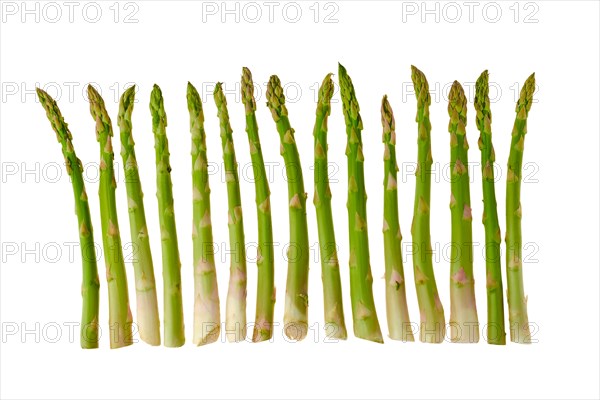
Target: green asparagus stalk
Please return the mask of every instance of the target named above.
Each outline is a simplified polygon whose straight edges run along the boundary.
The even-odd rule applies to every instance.
[[[253,341],[258,342],[271,339],[275,299],[273,234],[270,204],[270,191],[261,148],[256,117],[256,105],[254,97],[254,86],[251,73],[248,68],[243,68],[241,90],[242,100],[245,106],[246,126],[253,169],[256,197],[256,204],[258,224],[258,251],[257,258],[258,276],[256,314],[253,336]]]
[[[131,115],[133,110],[135,95],[135,85],[124,92],[120,99],[118,119],[118,124],[120,129],[121,151],[125,176],[125,183],[127,194],[131,239],[135,254],[133,263],[135,278],[137,313],[137,323],[141,339],[150,345],[160,345],[160,324],[153,264],[143,201],[143,195],[132,135],[132,126]]]
[[[412,79],[417,99],[417,110],[416,121],[418,125],[418,157],[413,220],[411,230],[413,242],[413,267],[420,313],[420,338],[421,342],[440,343],[445,339],[445,320],[443,307],[439,297],[433,269],[430,233],[430,203],[432,166],[433,162],[431,150],[431,125],[429,117],[429,107],[431,103],[428,83],[424,74],[412,65]]]
[[[80,344],[82,348],[87,349],[98,348],[99,281],[93,232],[87,194],[85,188],[85,184],[82,174],[82,165],[74,150],[71,133],[55,101],[44,91],[37,88],[37,95],[56,134],[57,139],[61,146],[67,171],[71,179],[75,203],[75,212],[78,220],[80,247],[82,266],[82,285],[81,289],[82,301],[82,312],[80,332]]]
[[[193,343],[198,346],[214,342],[218,339],[220,332],[220,308],[214,254],[214,246],[210,208],[210,192],[207,153],[204,125],[204,116],[200,97],[194,86],[188,82],[187,91],[187,100],[190,117],[191,144],[193,193],[193,225],[192,230],[194,273],[194,330]]]
[[[455,80],[449,94],[448,110],[450,118],[449,126],[451,155],[450,167],[451,171],[451,198],[450,202],[451,216],[451,236],[450,291],[451,303],[450,328],[450,338],[452,342],[469,343],[475,343],[479,341],[479,328],[474,289],[473,264],[472,225],[472,215],[470,203],[470,193],[468,167],[468,144],[466,136],[466,128],[467,101],[462,86]]]
[[[481,74],[476,83],[476,92],[474,105],[477,112],[476,121],[480,134],[478,145],[481,152],[482,181],[484,206],[483,221],[485,233],[486,280],[487,296],[487,341],[491,344],[504,345],[506,341],[503,292],[500,251],[501,234],[499,225],[495,191],[494,167],[495,155],[492,139],[491,123],[492,119],[489,96],[488,71],[486,70]]]
[[[339,63],[339,82],[342,100],[347,136],[347,147],[346,152],[348,163],[348,199],[347,203],[349,226],[349,242],[350,254],[349,258],[353,327],[355,336],[368,340],[383,343],[383,339],[375,308],[372,287],[373,278],[371,273],[368,238],[365,182],[364,175],[364,161],[361,132],[363,128],[358,105],[352,81],[343,66]]]
[[[164,107],[161,89],[155,84],[151,94],[150,108],[152,119],[152,126],[155,142],[158,209],[161,235],[164,293],[164,342],[166,347],[181,347],[185,341],[181,286],[181,266],[175,220],[172,188],[170,158],[166,133],[167,119]]]
[[[328,176],[327,139],[327,123],[331,110],[330,102],[332,97],[334,88],[331,74],[327,74],[319,90],[314,131],[314,179],[315,189],[313,202],[315,206],[318,226],[324,298],[324,309],[325,329],[328,337],[335,339],[347,339],[343,307],[341,283],[337,253],[337,247],[333,222],[331,200],[331,193]]]
[[[218,82],[214,91],[214,98],[218,111],[218,116],[220,123],[220,130],[228,198],[228,217],[229,239],[231,250],[229,286],[226,303],[226,330],[228,342],[237,342],[245,340],[246,334],[246,259],[242,207],[238,173],[238,165],[236,159],[232,131],[229,121],[226,98],[222,89],[222,83]]]
[[[100,183],[99,192],[103,243],[109,294],[109,301],[110,345],[112,349],[126,346],[133,344],[132,329],[132,316],[129,305],[129,299],[126,272],[124,263],[117,215],[115,194],[116,184],[114,172],[114,155],[112,145],[113,134],[111,121],[101,96],[92,86],[88,84],[88,96],[90,104],[90,112],[96,123],[96,137],[100,145]]]
[[[308,325],[308,280],[309,254],[308,233],[306,211],[306,198],[299,154],[295,142],[294,131],[289,122],[285,99],[279,78],[274,74],[269,81],[266,94],[267,100],[267,105],[270,109],[280,137],[280,143],[281,153],[285,162],[288,187],[290,243],[287,256],[288,264],[284,318],[284,330],[287,337],[291,339],[300,340],[304,339],[307,333]]]
[[[508,294],[507,292],[511,341],[519,343],[531,343],[531,338],[527,310],[527,297],[524,292],[522,269],[522,251],[521,218],[522,212],[520,200],[522,165],[525,135],[527,131],[527,119],[533,100],[533,96],[535,89],[535,77],[533,73],[526,81],[521,91],[516,107],[516,118],[513,129],[508,164],[506,198],[506,241]]]
[[[387,319],[390,339],[414,342],[414,338],[410,321],[406,297],[405,280],[401,244],[402,237],[399,224],[398,207],[397,174],[398,168],[396,158],[396,143],[395,122],[392,109],[386,96],[383,97],[381,109],[381,119],[383,127],[382,139],[384,144],[384,218],[383,227],[385,262],[386,302]]]

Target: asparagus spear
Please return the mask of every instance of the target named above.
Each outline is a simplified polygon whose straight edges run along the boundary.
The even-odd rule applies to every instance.
[[[387,319],[390,338],[394,340],[414,341],[409,315],[406,297],[405,280],[402,257],[401,246],[402,237],[399,224],[398,207],[397,174],[395,122],[392,109],[386,96],[383,97],[381,109],[381,119],[383,127],[382,139],[384,144],[384,218],[383,227],[385,262],[386,300]]]
[[[505,331],[503,290],[501,270],[500,247],[501,238],[496,201],[493,164],[495,160],[495,154],[492,142],[491,122],[492,118],[490,107],[488,77],[488,70],[481,74],[476,83],[476,92],[474,105],[477,112],[476,121],[480,134],[478,145],[481,151],[482,180],[484,209],[483,222],[485,229],[485,239],[487,303],[487,337],[488,343],[502,345],[506,344]]]
[[[96,259],[95,245],[93,237],[93,230],[85,184],[82,174],[82,165],[74,150],[71,133],[55,101],[44,91],[37,87],[36,92],[54,131],[58,141],[61,145],[67,172],[71,179],[75,203],[75,212],[78,220],[80,247],[82,266],[82,285],[81,289],[82,301],[82,312],[80,332],[80,344],[82,348],[87,349],[98,348],[99,280]]]
[[[468,167],[468,144],[466,136],[466,123],[467,103],[462,86],[455,80],[449,94],[448,110],[450,118],[449,126],[451,155],[451,198],[450,203],[452,232],[451,261],[450,270],[451,274],[450,281],[451,312],[450,319],[450,337],[452,342],[471,343],[476,343],[479,339],[478,321],[474,289],[472,231],[472,215],[470,203],[470,193]]]
[[[122,251],[119,226],[117,217],[115,193],[116,185],[113,163],[114,159],[112,144],[113,131],[111,121],[101,96],[92,86],[88,84],[88,96],[90,104],[90,112],[96,123],[96,138],[100,145],[100,185],[99,190],[102,232],[105,262],[109,293],[109,303],[110,345],[112,349],[132,345],[132,316],[129,305],[129,299],[126,273]]]
[[[327,121],[331,111],[330,101],[334,90],[331,74],[327,74],[319,90],[314,131],[314,177],[315,189],[313,202],[315,206],[318,226],[324,297],[324,307],[325,329],[328,337],[336,339],[347,339],[347,334],[344,318],[341,283],[331,204],[331,193],[328,176],[327,141]]]
[[[246,336],[246,262],[245,245],[241,199],[238,174],[232,131],[229,121],[226,98],[222,90],[222,83],[218,82],[214,91],[214,98],[218,111],[218,116],[220,123],[220,133],[222,146],[228,197],[228,216],[229,240],[231,249],[230,276],[226,305],[226,331],[228,341],[238,342],[244,340]]]
[[[221,330],[221,317],[219,299],[219,291],[217,285],[217,272],[215,266],[214,246],[210,213],[210,188],[208,180],[208,160],[206,156],[206,136],[204,130],[204,113],[202,109],[202,102],[196,88],[188,81],[187,92],[188,110],[190,114],[190,131],[192,135],[192,170],[193,204],[192,239],[194,247],[194,344],[198,346],[216,341]]]
[[[187,92],[187,101],[190,118],[190,128],[192,140],[191,150],[192,162],[193,199],[193,224],[192,231],[194,271],[194,329],[193,344],[200,345],[214,342],[218,339],[220,331],[220,308],[214,254],[214,247],[210,209],[210,194],[207,153],[204,125],[204,116],[200,97],[194,86],[188,81]]]
[[[161,89],[155,84],[151,93],[150,108],[152,119],[152,129],[154,134],[156,159],[157,191],[158,206],[161,235],[164,293],[164,341],[166,347],[178,347],[183,345],[185,341],[181,286],[181,265],[178,247],[173,200],[171,173],[168,144],[166,133],[167,119],[164,108]]]
[[[531,343],[531,338],[527,310],[527,297],[524,293],[522,269],[522,252],[521,219],[522,211],[520,201],[521,177],[525,134],[527,133],[527,117],[533,101],[533,94],[535,90],[535,77],[533,73],[526,81],[521,91],[516,107],[516,118],[513,129],[508,164],[506,198],[506,217],[507,273],[508,291],[507,295],[508,303],[511,341],[519,343]]]
[[[431,103],[428,84],[425,75],[412,65],[412,79],[417,99],[417,110],[416,121],[418,125],[418,160],[416,176],[415,198],[413,220],[411,230],[414,248],[413,255],[413,264],[415,281],[420,312],[420,338],[421,342],[441,343],[445,336],[445,321],[443,307],[438,294],[433,268],[430,233],[430,211],[431,177],[433,161],[431,151],[431,125],[429,117],[429,107]]]
[[[125,176],[125,184],[127,192],[131,239],[135,252],[135,257],[133,261],[135,279],[138,329],[142,340],[152,345],[160,345],[160,324],[153,264],[144,208],[142,189],[135,152],[132,134],[132,126],[131,115],[133,110],[135,95],[135,85],[124,92],[120,99],[118,119],[118,124],[120,129],[121,151]]]
[[[308,327],[308,282],[309,252],[306,210],[306,200],[300,160],[294,137],[294,131],[289,122],[285,99],[279,78],[274,74],[269,81],[266,94],[267,100],[267,105],[270,109],[280,137],[281,152],[285,162],[288,187],[290,240],[287,257],[288,263],[284,319],[284,328],[286,336],[291,339],[302,340],[306,336]]]
[[[255,113],[256,107],[254,96],[254,86],[249,68],[243,68],[241,89],[242,99],[245,107],[246,125],[254,176],[258,225],[258,253],[257,258],[258,276],[256,314],[253,336],[253,342],[268,340],[272,337],[272,329],[275,299],[274,272],[274,260],[273,237],[270,203],[270,190],[263,158]]]
[[[342,100],[347,136],[347,146],[346,153],[348,161],[348,199],[347,203],[349,226],[349,237],[350,257],[349,257],[353,327],[355,336],[368,340],[383,343],[383,339],[377,316],[373,297],[368,238],[365,182],[364,177],[364,161],[361,132],[363,128],[353,84],[344,67],[339,63],[339,82]]]

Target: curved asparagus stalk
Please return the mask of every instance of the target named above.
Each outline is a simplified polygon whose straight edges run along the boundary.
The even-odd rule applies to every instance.
[[[187,92],[187,101],[190,118],[190,129],[192,140],[191,150],[192,162],[193,203],[193,225],[192,229],[194,274],[194,330],[193,343],[198,346],[215,342],[219,338],[220,330],[220,305],[214,256],[214,246],[210,208],[210,194],[207,153],[204,125],[204,116],[200,97],[194,86],[188,81]]]
[[[54,131],[58,141],[61,145],[67,172],[71,179],[75,203],[75,212],[78,220],[80,247],[82,266],[82,285],[81,289],[82,301],[82,312],[80,332],[80,344],[82,348],[87,349],[98,348],[99,282],[95,247],[92,224],[85,184],[82,174],[82,165],[74,150],[71,133],[54,99],[37,87],[36,92]]]
[[[258,273],[257,294],[256,315],[253,336],[253,341],[258,342],[271,339],[273,333],[272,328],[275,300],[273,235],[270,202],[270,190],[263,158],[255,113],[256,107],[254,96],[254,86],[249,68],[243,68],[241,88],[242,100],[245,106],[246,126],[253,169],[256,197],[256,202],[258,225],[258,250],[257,261]]]
[[[425,75],[412,65],[412,79],[417,99],[417,110],[416,121],[418,125],[418,160],[416,176],[415,198],[413,220],[411,230],[413,242],[413,264],[415,281],[420,312],[420,338],[421,342],[441,343],[445,336],[445,320],[443,307],[439,297],[433,269],[430,233],[430,211],[431,177],[433,161],[431,151],[431,125],[429,117],[429,107],[431,103],[428,84]]]
[[[347,203],[349,226],[349,242],[350,254],[349,258],[352,310],[354,335],[360,338],[377,342],[383,343],[383,338],[377,316],[373,297],[372,284],[373,280],[371,272],[368,238],[365,182],[364,177],[364,161],[361,132],[363,128],[353,84],[344,67],[339,63],[339,82],[342,100],[347,136],[347,147],[346,152],[348,163],[348,199]]]
[[[531,343],[531,338],[527,310],[527,297],[524,292],[522,269],[522,252],[521,219],[522,211],[520,201],[521,177],[525,134],[527,133],[527,117],[533,101],[533,94],[535,90],[535,77],[533,73],[526,81],[520,93],[520,97],[516,106],[516,118],[513,129],[508,164],[506,198],[506,245],[508,294],[507,292],[511,341],[519,343]]]
[[[286,336],[291,339],[300,340],[304,339],[307,333],[308,325],[308,278],[309,256],[308,233],[306,211],[306,200],[300,160],[294,137],[294,131],[290,125],[285,104],[285,99],[279,78],[274,74],[269,81],[266,94],[267,100],[267,105],[270,109],[280,137],[281,151],[285,164],[288,187],[289,211],[290,244],[287,255],[288,263],[284,319],[284,327]]]
[[[392,109],[385,94],[382,101],[381,112],[381,119],[383,127],[383,133],[382,137],[384,145],[384,218],[383,227],[385,262],[386,302],[387,319],[390,339],[414,342],[414,338],[410,321],[406,297],[405,280],[402,257],[401,246],[402,237],[399,224],[398,207],[397,174],[395,122]]]
[[[466,123],[467,103],[462,86],[455,80],[449,94],[448,110],[450,118],[449,126],[451,154],[451,198],[450,202],[452,233],[451,237],[450,294],[451,299],[450,336],[452,342],[475,343],[479,341],[479,329],[474,289],[473,263],[472,226],[472,215],[470,203],[470,193],[468,167],[468,144],[466,136]]]
[[[230,276],[226,305],[226,330],[228,342],[237,342],[245,340],[246,334],[246,262],[245,245],[241,199],[238,174],[232,131],[229,121],[226,98],[222,90],[222,83],[218,82],[214,91],[214,98],[218,111],[218,116],[220,123],[220,131],[228,197],[228,216],[229,240],[231,249]]]
[[[318,226],[324,297],[324,310],[325,328],[328,338],[343,339],[347,338],[343,308],[341,283],[331,204],[331,193],[328,176],[327,139],[327,121],[331,111],[330,101],[333,94],[333,82],[331,78],[332,74],[328,74],[324,79],[319,91],[314,132],[314,179],[315,189],[313,202],[315,206]]]
[[[155,144],[158,207],[161,232],[161,237],[164,295],[164,344],[168,347],[180,347],[185,343],[184,322],[182,304],[181,279],[181,265],[179,253],[175,220],[171,175],[170,156],[166,132],[167,120],[163,102],[162,92],[158,86],[154,85],[151,95],[150,107]]]
[[[119,227],[117,215],[115,194],[116,184],[113,165],[114,157],[112,145],[113,132],[110,118],[105,108],[104,102],[101,96],[92,86],[88,84],[88,96],[90,104],[90,112],[96,123],[96,136],[100,146],[100,183],[99,192],[103,243],[109,294],[109,304],[110,344],[111,348],[119,348],[133,344],[132,331],[132,316],[129,305],[129,299],[126,272],[123,258]]]
[[[160,345],[160,325],[154,271],[143,200],[143,194],[134,147],[135,143],[132,136],[132,126],[131,115],[133,110],[135,95],[135,85],[124,92],[120,99],[118,119],[118,124],[120,129],[121,151],[125,176],[125,183],[127,194],[131,239],[135,254],[133,263],[135,278],[137,313],[137,323],[141,339],[150,345]]]
[[[495,154],[492,141],[491,123],[492,119],[489,96],[488,71],[486,70],[481,74],[476,83],[476,92],[474,105],[477,112],[476,121],[480,134],[478,145],[481,152],[482,181],[484,206],[483,221],[485,229],[486,284],[487,292],[487,341],[491,344],[505,345],[506,341],[502,276],[501,271],[500,245],[501,239],[496,200],[494,178],[494,168]]]

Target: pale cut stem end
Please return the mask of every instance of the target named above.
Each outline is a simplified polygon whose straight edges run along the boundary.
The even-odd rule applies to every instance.
[[[377,343],[383,344],[384,342],[383,338],[380,334],[374,333],[361,333],[359,329],[355,329],[355,336],[360,339],[366,340]]]
[[[246,312],[245,303],[239,300],[241,297],[245,298],[245,289],[242,293],[237,293],[233,296],[228,296],[226,307],[226,322],[225,327],[226,331],[226,335],[228,342],[240,342],[245,340],[247,335],[246,328]]]
[[[404,342],[414,342],[415,338],[413,330],[413,326],[408,320],[404,320],[397,316],[401,315],[399,310],[391,308],[390,313],[393,319],[388,323],[388,327],[389,331],[388,337],[393,340],[398,340]]]
[[[246,340],[247,331],[246,330],[246,325],[239,322],[230,322],[226,324],[226,333],[227,341],[233,343],[242,342]]]
[[[479,343],[479,325],[476,310],[471,308],[469,309],[464,309],[458,312],[456,312],[457,318],[451,319],[449,323],[450,339],[453,343]]]
[[[392,340],[406,342],[413,342],[415,341],[414,336],[412,330],[412,329],[409,325],[409,327],[399,333],[395,332],[394,333],[390,332],[391,333],[387,336]]]
[[[255,343],[266,341],[270,341],[272,337],[273,333],[272,328],[272,324],[265,322],[262,323],[258,322],[254,326],[252,341]]]
[[[325,335],[328,340],[347,340],[347,332],[345,326],[329,321],[331,322],[326,322],[324,329],[325,331]]]
[[[197,346],[201,346],[209,344],[216,342],[219,338],[220,334],[220,324],[213,322],[207,322],[200,324],[200,326],[195,326],[194,329],[193,343]]]
[[[212,343],[218,340],[220,333],[220,315],[218,305],[218,300],[210,299],[203,301],[197,297],[195,302],[194,319],[194,325],[193,342],[196,346],[200,346]]]
[[[354,317],[353,320],[354,336],[358,338],[378,343],[384,343],[383,337],[377,320],[371,317],[363,319]]]
[[[124,329],[122,327],[115,330],[111,329],[109,333],[111,338],[110,339],[110,349],[116,349],[121,348],[129,346],[133,344],[132,332],[131,327]]]
[[[148,291],[136,291],[137,313],[137,320],[138,328],[141,340],[150,345],[155,346],[159,346],[161,343],[160,328],[160,322],[158,318],[158,306],[155,289]]]
[[[446,331],[444,322],[434,322],[436,323],[421,322],[420,331],[420,341],[424,343],[431,343],[438,344],[443,342],[445,338]]]
[[[292,295],[286,294],[284,313],[284,333],[289,339],[298,341],[302,340],[306,337],[308,329],[308,321],[306,308],[300,309],[295,306]]]
[[[291,340],[301,341],[307,336],[308,326],[307,322],[289,321],[291,322],[285,322],[285,327],[284,332],[287,338]]]
[[[510,336],[511,342],[521,344],[531,344],[531,335],[528,321],[523,323],[513,324],[510,329]],[[517,330],[517,326],[521,327]]]
[[[449,323],[450,339],[453,343],[477,343],[479,340],[479,325],[474,292],[474,285],[468,285],[461,286],[455,286],[451,287],[451,310]]]

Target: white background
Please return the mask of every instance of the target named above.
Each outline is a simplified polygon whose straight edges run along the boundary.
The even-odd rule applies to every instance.
[[[303,14],[294,24],[295,8],[275,7],[271,23],[265,3],[238,4],[239,23],[233,13],[221,22],[222,3],[213,3],[218,14],[203,13],[202,3],[141,1],[114,6],[112,2],[98,2],[102,15],[94,24],[95,9],[78,4],[70,21],[66,4],[55,3],[63,15],[56,23],[56,7],[38,3],[38,14],[24,14],[21,2],[2,4],[1,51],[2,262],[1,275],[1,396],[8,398],[179,398],[230,397],[277,398],[289,397],[450,398],[598,398],[598,211],[599,7],[597,2],[511,2],[477,3],[470,21],[468,4],[427,3],[437,14],[423,14],[423,3],[338,1],[329,6],[297,3]],[[411,63],[426,72],[432,91],[433,155],[440,171],[432,190],[432,240],[437,249],[435,269],[442,302],[449,317],[448,262],[442,251],[450,239],[449,184],[442,173],[449,160],[446,93],[455,78],[471,89],[480,72],[489,68],[492,91],[493,132],[500,177],[497,188],[501,229],[504,235],[505,170],[518,86],[534,71],[539,88],[530,114],[524,159],[530,179],[522,187],[523,237],[529,257],[523,268],[530,320],[538,326],[533,345],[502,346],[405,343],[389,341],[382,346],[351,337],[344,343],[324,343],[322,293],[319,262],[311,262],[309,319],[317,324],[303,343],[288,343],[278,328],[272,343],[217,344],[196,348],[191,344],[193,301],[191,230],[191,172],[189,122],[185,94],[188,79],[204,96],[209,161],[220,165],[222,155],[212,89],[213,82],[224,81],[240,166],[250,163],[239,86],[242,65],[249,67],[263,90],[259,95],[257,114],[265,159],[277,163],[271,186],[275,239],[283,244],[287,239],[287,196],[275,126],[265,105],[264,85],[275,72],[288,87],[289,113],[303,163],[307,191],[312,198],[312,142],[316,86],[328,72],[337,73],[337,61],[345,65],[354,81],[363,116],[372,268],[376,279],[384,272],[381,232],[383,171],[379,108],[382,95],[388,93],[396,117],[399,161],[405,176],[399,183],[401,229],[409,242],[415,178],[409,170],[416,160],[416,103],[410,82]],[[70,343],[65,323],[78,322],[81,311],[79,253],[70,261],[66,244],[78,241],[70,184],[63,168],[59,181],[50,183],[63,159],[52,130],[32,90],[39,85],[55,96],[72,131],[77,154],[88,167],[87,184],[97,243],[101,242],[95,167],[99,154],[84,89],[90,81],[100,85],[116,130],[117,98],[129,81],[140,86],[132,123],[143,184],[158,287],[162,286],[149,95],[153,82],[160,85],[165,96],[181,257],[187,344],[181,349],[154,348],[142,343],[111,352],[104,334],[99,351],[82,351],[76,338]],[[337,90],[329,125],[329,157],[339,168],[332,186],[347,326],[351,333],[346,208],[345,129]],[[227,243],[226,189],[218,174],[211,177],[214,239],[220,244]],[[257,242],[253,182],[249,178],[241,181],[247,242]],[[473,164],[471,185],[475,241],[483,241],[481,177],[478,164]],[[486,320],[484,265],[480,246],[476,248],[475,275],[480,323]],[[286,266],[281,251],[276,260],[276,321],[282,322]],[[408,299],[412,321],[419,320],[410,256],[404,252]],[[471,162],[480,160],[471,91],[467,126]],[[125,189],[121,178],[117,192],[122,239],[129,242]],[[382,329],[386,334],[384,281],[374,279],[374,293]],[[248,263],[248,321],[254,320],[256,268]],[[101,327],[107,329],[108,306],[103,262],[98,263],[101,279]],[[222,306],[226,295],[228,267],[224,259],[217,266]],[[314,209],[309,202],[308,215],[311,243],[318,242]],[[22,332],[39,324],[39,338]],[[133,279],[129,279],[132,311],[135,307]],[[49,343],[57,335],[54,323],[62,326],[57,343]],[[257,7],[263,18],[253,24]],[[23,174],[38,167],[38,173]]]

